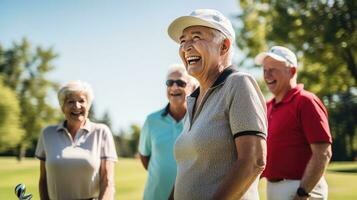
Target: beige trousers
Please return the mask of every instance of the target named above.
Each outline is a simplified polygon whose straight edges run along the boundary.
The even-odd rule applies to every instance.
[[[284,181],[276,182],[271,182],[267,181],[267,200],[292,200],[296,194],[297,188],[298,188],[300,184],[300,180],[282,180]],[[324,177],[322,177],[310,194],[312,196],[308,199],[311,200],[327,200],[328,198],[328,186],[326,181]]]

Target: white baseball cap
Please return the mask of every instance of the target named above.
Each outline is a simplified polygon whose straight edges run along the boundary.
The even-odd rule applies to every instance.
[[[215,29],[219,31],[225,35],[233,44],[235,40],[235,32],[231,23],[223,14],[216,10],[210,9],[197,9],[192,12],[189,16],[183,16],[176,19],[169,25],[168,30],[169,35],[175,42],[180,43],[179,39],[185,29],[191,26],[203,26]]]
[[[265,58],[269,56],[270,57],[276,60],[281,61],[285,61],[291,64],[295,67],[297,67],[297,59],[295,54],[289,49],[285,47],[279,46],[274,46],[267,52],[263,52],[258,54],[255,58],[255,63],[258,65],[262,65],[263,62]]]

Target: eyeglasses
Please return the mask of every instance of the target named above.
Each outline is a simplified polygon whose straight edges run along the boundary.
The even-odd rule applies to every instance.
[[[181,80],[172,80],[170,79],[166,81],[166,85],[169,87],[173,86],[174,82],[175,84],[176,82],[177,86],[184,88],[186,87],[187,83]]]

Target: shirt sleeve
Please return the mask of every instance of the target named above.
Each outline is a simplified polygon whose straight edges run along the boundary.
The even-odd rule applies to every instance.
[[[117,161],[117,156],[116,149],[114,141],[113,136],[109,128],[110,127],[105,126],[103,134],[102,146],[101,153],[101,159],[104,160],[108,160]]]
[[[36,150],[35,153],[35,157],[39,159],[40,160],[44,161],[46,160],[46,156],[44,141],[44,132],[43,130],[38,139]]]
[[[323,104],[318,98],[313,96],[312,98],[306,98],[302,101],[300,118],[301,118],[301,124],[305,135],[310,144],[315,143],[321,142],[332,143],[332,138],[330,133],[328,121],[327,112]]]
[[[256,135],[261,137],[266,138],[267,128],[266,105],[265,100],[256,81],[250,76],[246,74],[240,75],[233,75],[230,89],[229,98],[229,113],[229,121],[232,133],[234,138],[245,135]]]
[[[141,131],[140,136],[138,148],[139,153],[142,155],[146,156],[150,156],[151,154],[151,139],[149,127],[149,119],[147,118],[145,122]]]

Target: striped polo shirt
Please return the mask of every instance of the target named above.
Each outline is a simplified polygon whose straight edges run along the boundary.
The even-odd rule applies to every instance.
[[[256,135],[265,138],[267,131],[266,106],[264,98],[255,80],[248,74],[236,71],[233,67],[228,67],[222,72],[213,85],[207,92],[203,98],[193,117],[193,111],[195,103],[199,93],[199,88],[190,95],[187,100],[187,108],[188,116],[185,121],[183,131],[176,141],[174,149],[175,157],[178,167],[174,194],[176,200],[194,200],[211,199],[218,187],[237,159],[237,153],[234,138],[245,135]],[[252,200],[259,199],[258,192],[258,177],[248,190],[242,199],[247,199]]]

